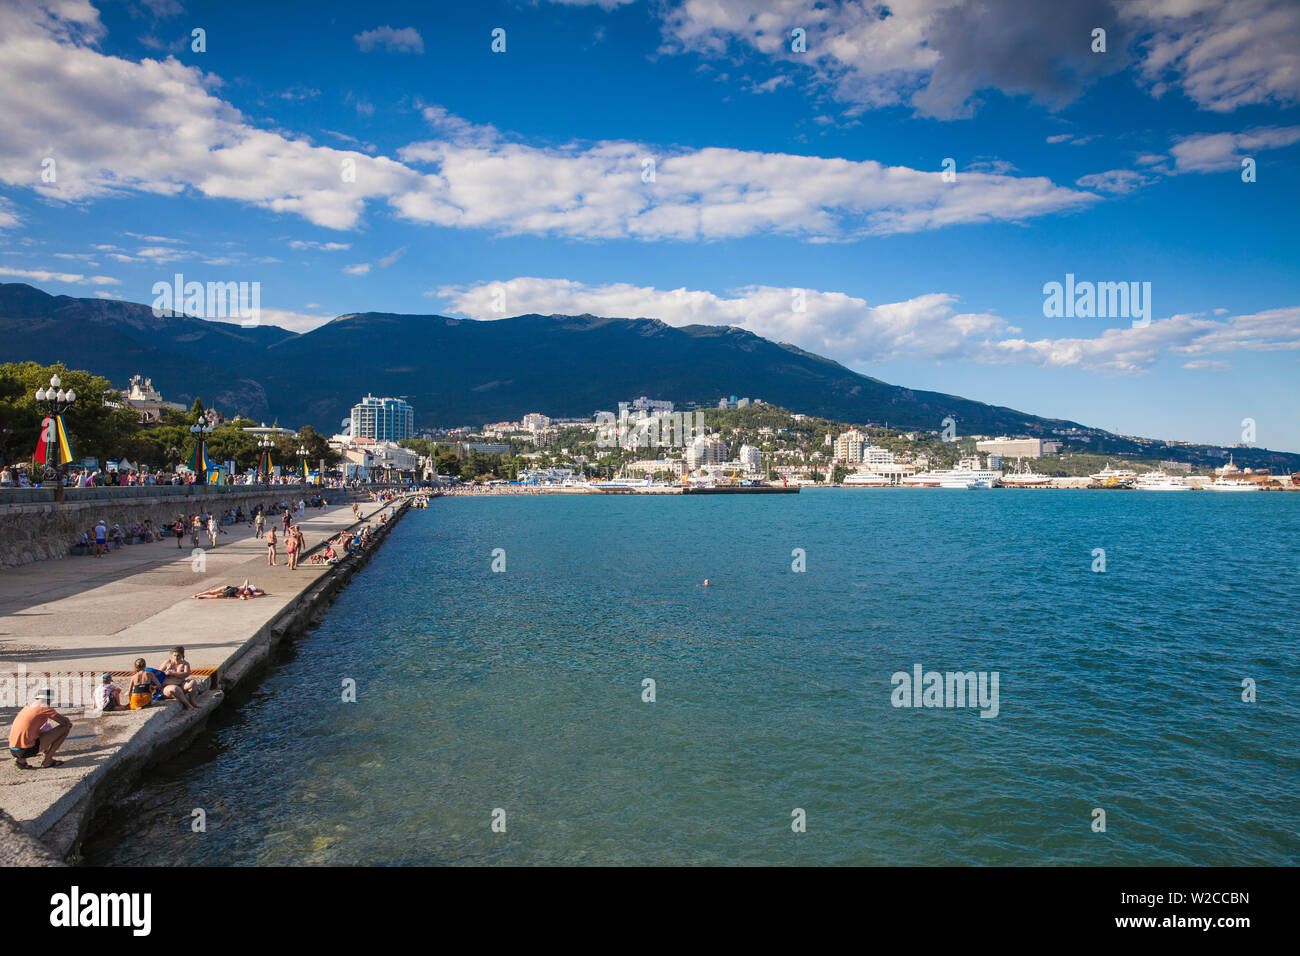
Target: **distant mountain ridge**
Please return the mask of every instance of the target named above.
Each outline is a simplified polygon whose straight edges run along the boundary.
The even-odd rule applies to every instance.
[[[364,394],[404,396],[415,408],[417,428],[516,419],[535,410],[557,417],[581,417],[642,395],[712,405],[724,394],[756,398],[800,412],[848,422],[877,423],[918,430],[939,430],[950,416],[959,434],[1048,436],[1073,428],[1104,443],[1108,453],[1122,454],[1127,440],[1071,421],[1051,419],[946,394],[891,385],[794,346],[775,343],[737,327],[698,325],[675,327],[656,319],[531,314],[490,321],[374,312],[347,314],[300,335],[271,325],[253,328],[183,316],[155,318],[149,305],[51,295],[24,283],[0,284],[0,361],[57,362],[90,370],[124,386],[132,373],[148,374],[167,399],[189,403],[196,397],[227,412],[295,427],[307,423],[330,435]],[[1300,456],[1266,453],[1292,460],[1300,468]]]

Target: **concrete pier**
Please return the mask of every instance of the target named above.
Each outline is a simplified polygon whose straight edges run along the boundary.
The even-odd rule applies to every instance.
[[[26,678],[18,699],[0,702],[21,705],[32,682],[60,688],[59,675],[80,675],[94,683],[102,673],[129,670],[135,657],[144,657],[151,667],[160,667],[174,645],[183,645],[192,668],[211,671],[198,711],[182,712],[179,702],[157,703],[145,710],[97,714],[56,698],[55,707],[75,722],[71,734],[57,755],[63,767],[23,771],[7,758],[0,767],[0,808],[58,859],[74,860],[96,810],[129,792],[144,770],[180,751],[199,733],[228,690],[255,675],[281,640],[302,630],[366,561],[409,506],[405,499],[395,502],[358,503],[376,538],[366,550],[332,566],[311,564],[310,552],[336,533],[355,527],[351,502],[309,510],[301,523],[308,545],[298,569],[289,572],[281,542],[277,567],[267,567],[265,543],[246,525],[228,526],[197,568],[188,536],[179,550],[174,539],[125,547],[104,558],[82,557],[36,563],[0,572],[0,681]],[[194,593],[246,579],[265,590],[267,596],[250,600],[191,600]],[[0,861],[33,858],[31,852],[0,849]],[[19,706],[0,707],[0,720],[7,729]],[[384,525],[377,518],[387,510],[396,516]],[[7,831],[0,827],[0,845],[8,845]]]

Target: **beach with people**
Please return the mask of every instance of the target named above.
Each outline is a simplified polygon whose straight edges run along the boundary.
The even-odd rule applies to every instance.
[[[181,554],[167,547],[118,550],[112,562],[61,560],[10,569],[0,579],[0,614],[9,640],[0,647],[0,717],[11,729],[11,759],[0,771],[0,808],[62,856],[72,851],[92,816],[98,797],[114,793],[125,767],[148,763],[154,747],[173,747],[224,698],[221,686],[247,675],[292,622],[313,607],[313,597],[342,560],[376,545],[381,514],[389,524],[406,504],[403,494],[361,494],[359,502],[344,501],[309,511],[304,499],[271,503],[255,512],[179,514],[175,520],[185,538]],[[275,533],[280,515],[290,518],[283,543],[293,542],[293,563],[266,564],[267,537]],[[189,546],[195,534],[201,537],[202,562],[193,558]],[[59,713],[67,728],[45,712],[29,711],[36,704]],[[112,528],[104,524],[107,552]]]

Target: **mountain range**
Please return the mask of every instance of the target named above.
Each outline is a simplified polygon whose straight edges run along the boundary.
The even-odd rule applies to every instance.
[[[113,300],[54,296],[24,283],[0,283],[0,361],[58,362],[102,375],[123,388],[134,373],[149,376],[166,399],[188,404],[200,397],[207,406],[293,427],[306,424],[332,435],[362,395],[400,396],[415,406],[417,428],[515,420],[533,410],[555,417],[586,417],[641,395],[713,407],[721,396],[744,396],[834,420],[937,431],[952,417],[958,434],[1070,436],[1070,446],[1107,453],[1164,455],[1177,460],[1222,460],[1222,449],[1124,438],[1074,422],[1046,418],[961,397],[891,385],[794,346],[771,341],[736,327],[697,325],[673,327],[657,319],[529,314],[491,321],[373,312],[343,315],[303,334],[264,324],[250,328],[183,315],[156,316],[150,306]],[[1300,455],[1234,448],[1239,462],[1293,470],[1300,468]]]

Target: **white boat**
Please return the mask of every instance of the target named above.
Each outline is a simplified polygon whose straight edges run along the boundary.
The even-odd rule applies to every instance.
[[[950,469],[924,472],[902,478],[902,484],[911,487],[932,487],[952,489],[994,488],[1002,477],[1002,471],[989,469],[981,467],[978,456],[963,457],[956,468]]]
[[[1136,490],[1145,491],[1188,491],[1195,490],[1183,478],[1169,475],[1163,471],[1155,470],[1144,474],[1138,478],[1135,486]]]
[[[1136,483],[1138,476],[1135,472],[1129,469],[1114,469],[1109,462],[1103,470],[1090,476],[1095,487],[1112,488],[1130,488]]]
[[[1205,490],[1220,492],[1255,492],[1263,490],[1263,485],[1241,479],[1227,478],[1220,476],[1215,481],[1205,485]]]
[[[860,471],[846,476],[841,483],[843,487],[887,487],[891,485],[890,479],[886,476],[867,471]]]
[[[1004,474],[1000,483],[1005,487],[1044,487],[1049,485],[1054,481],[1051,477],[1033,472],[1028,465],[1018,463],[1016,469],[1008,474]]]

